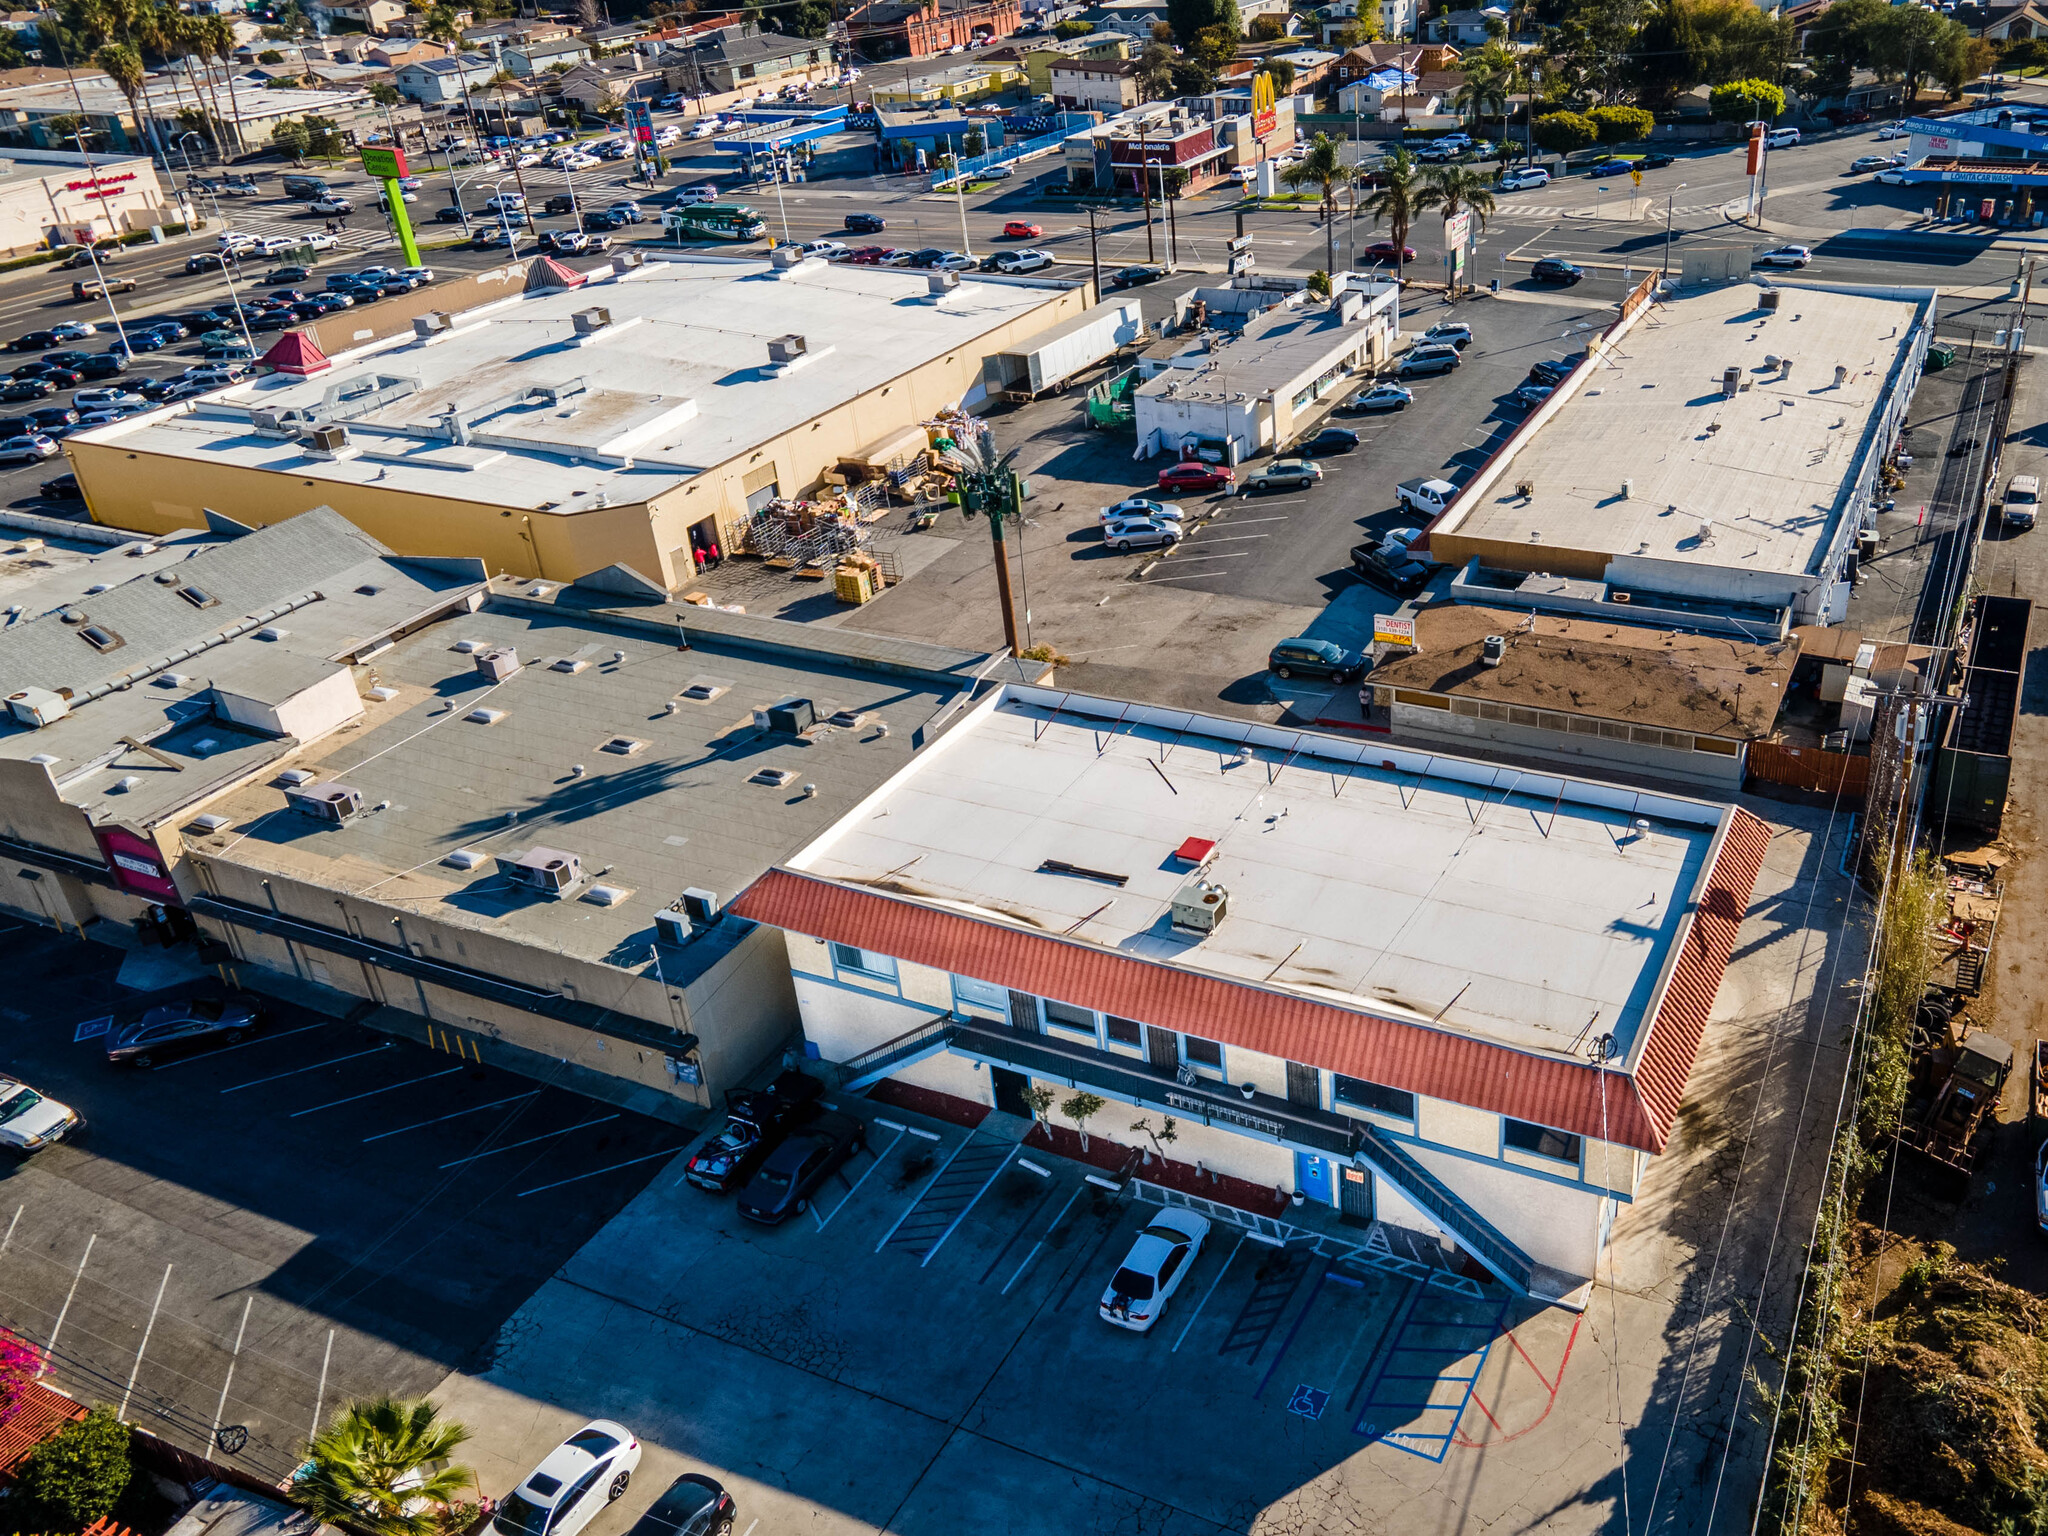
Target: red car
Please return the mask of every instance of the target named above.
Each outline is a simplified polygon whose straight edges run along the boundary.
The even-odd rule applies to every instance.
[[[1377,263],[1395,261],[1397,253],[1397,248],[1391,241],[1379,241],[1367,246],[1361,254],[1366,260]],[[1404,246],[1398,247],[1398,260],[1402,263],[1411,262],[1416,259],[1416,251],[1411,247]]]
[[[1041,226],[1027,221],[1014,220],[1006,222],[1002,233],[1007,238],[1030,239],[1041,238],[1043,232]]]
[[[866,246],[851,251],[842,259],[849,264],[873,265],[878,264],[888,248],[877,246]]]
[[[1160,490],[1204,491],[1230,487],[1234,481],[1234,472],[1229,468],[1198,461],[1185,461],[1161,471],[1156,479]]]

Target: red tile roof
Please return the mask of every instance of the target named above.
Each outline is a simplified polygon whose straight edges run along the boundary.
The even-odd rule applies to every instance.
[[[310,375],[329,368],[332,363],[310,336],[298,331],[286,331],[260,360],[281,372],[302,376]]]
[[[7,1481],[35,1449],[70,1423],[85,1418],[88,1411],[83,1404],[37,1383],[29,1383],[17,1410],[0,1425],[0,1483]]]
[[[1519,1050],[1428,1025],[1390,1019],[1104,950],[1080,941],[1027,931],[782,869],[771,870],[731,904],[742,917],[1100,1011],[1576,1133],[1656,1153],[1666,1144],[1718,984],[1768,846],[1768,828],[1737,809],[1705,880],[1634,1076],[1596,1072],[1580,1061]]]

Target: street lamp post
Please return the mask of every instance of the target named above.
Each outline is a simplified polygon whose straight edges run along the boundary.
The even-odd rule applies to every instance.
[[[1675,194],[1677,190],[1682,190],[1686,184],[1681,183],[1671,188],[1667,201],[1667,224],[1662,278],[1668,281],[1669,273],[1672,238],[1672,224],[1675,207]]]
[[[502,227],[507,237],[508,253],[516,258],[517,252],[517,230],[510,224],[501,189],[507,180],[516,179],[511,176],[502,176],[492,184],[493,200],[496,204]],[[523,216],[530,220],[532,216],[525,206],[524,191],[520,193]]]

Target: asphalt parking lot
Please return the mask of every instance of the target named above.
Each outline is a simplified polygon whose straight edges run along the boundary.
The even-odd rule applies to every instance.
[[[530,1079],[277,1002],[257,1039],[136,1072],[106,1065],[100,1034],[109,1016],[125,1015],[191,985],[165,969],[164,951],[127,952],[18,925],[0,935],[0,961],[10,978],[0,1068],[86,1115],[85,1135],[0,1171],[0,1322],[51,1350],[53,1382],[85,1399],[108,1402],[173,1441],[198,1450],[222,1427],[245,1427],[248,1441],[229,1459],[266,1478],[288,1474],[317,1415],[356,1395],[422,1392],[496,1343],[500,1326],[537,1284],[642,1188],[685,1133]]]
[[[1245,1528],[1304,1479],[1365,1454],[1424,1469],[1548,1415],[1577,1330],[1570,1316],[1441,1290],[1365,1262],[1334,1263],[1217,1225],[1158,1325],[1143,1335],[1111,1327],[1096,1315],[1102,1288],[1157,1206],[1086,1183],[1083,1168],[1017,1145],[1003,1116],[974,1131],[859,1102],[870,1139],[807,1214],[768,1230],[739,1219],[732,1200],[688,1187],[674,1165],[533,1299],[490,1373],[443,1388],[450,1409],[489,1429],[480,1468],[487,1490],[509,1485],[580,1417],[620,1416],[648,1446],[638,1489],[593,1532],[614,1536],[677,1471],[710,1469],[765,1531],[1205,1531]],[[534,1398],[562,1406],[535,1416]]]

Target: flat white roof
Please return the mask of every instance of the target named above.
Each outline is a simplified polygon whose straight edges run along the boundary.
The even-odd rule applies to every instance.
[[[667,255],[573,289],[530,293],[457,315],[453,329],[426,343],[409,337],[364,348],[307,379],[278,373],[210,396],[181,412],[154,413],[79,435],[83,440],[332,482],[567,513],[603,504],[641,501],[961,348],[1059,298],[1065,286],[967,277],[941,299],[930,296],[926,272],[838,265],[813,259],[780,271],[767,261]],[[252,411],[329,413],[348,393],[388,385],[391,397],[359,413],[342,403],[356,458],[310,458],[295,436],[260,432]],[[792,334],[803,338],[808,351],[794,368],[770,364],[769,342]],[[594,308],[609,310],[610,324],[590,337],[579,336],[573,316]],[[470,442],[452,442],[446,412],[460,410]]]
[[[1845,507],[1862,444],[1881,418],[1893,378],[1929,294],[1857,292],[1786,286],[1775,314],[1760,308],[1758,287],[1738,282],[1659,303],[1625,334],[1555,413],[1512,452],[1484,493],[1432,532],[1497,541],[1530,550],[1561,549],[1791,575],[1809,573]],[[1737,366],[1742,391],[1724,400],[1721,373]],[[1765,358],[1791,358],[1789,377]]]
[[[1575,1055],[1591,1033],[1611,1033],[1631,1062],[1728,810],[1712,805],[1318,735],[1015,686],[992,696],[787,867],[1172,966],[1455,1031],[1516,1048]],[[1197,939],[1171,928],[1171,900],[1191,875],[1173,853],[1189,837],[1217,843],[1208,876],[1228,889],[1228,915],[1212,935]],[[1049,860],[1095,874],[1051,872]]]

